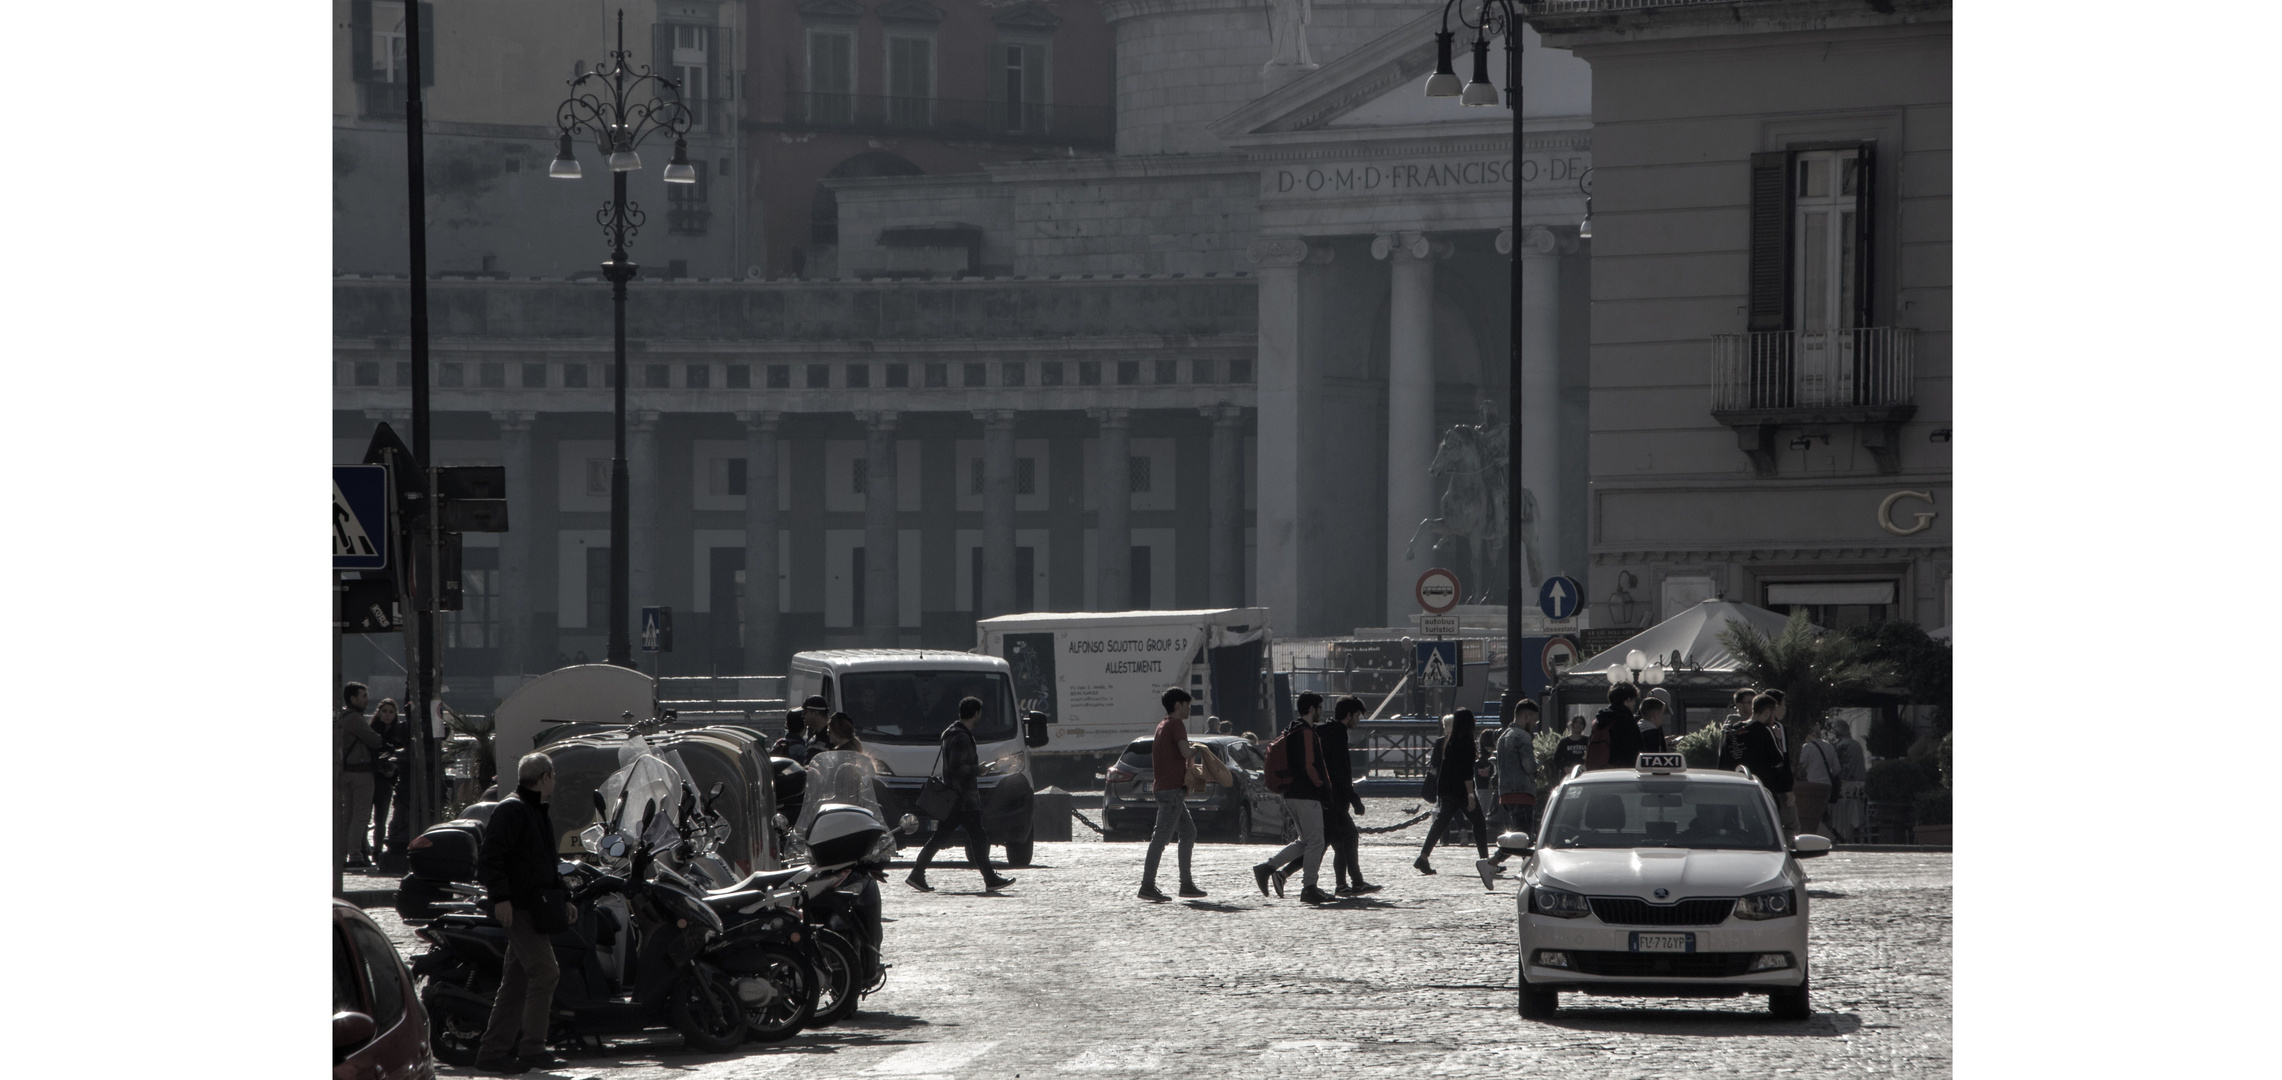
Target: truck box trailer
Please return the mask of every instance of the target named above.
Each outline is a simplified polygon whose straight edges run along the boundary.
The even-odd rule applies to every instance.
[[[1033,613],[1001,616],[977,621],[977,651],[1007,660],[1022,709],[1046,714],[1052,741],[1037,756],[1067,758],[1112,756],[1133,739],[1150,735],[1164,714],[1159,698],[1168,687],[1181,686],[1193,696],[1191,734],[1205,734],[1204,718],[1215,715],[1230,722],[1236,732],[1253,731],[1265,738],[1273,733],[1274,713],[1269,703],[1270,631],[1267,608],[1243,608],[1093,613]]]

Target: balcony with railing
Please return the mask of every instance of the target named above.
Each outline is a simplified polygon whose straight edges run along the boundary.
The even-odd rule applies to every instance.
[[[1797,330],[1715,335],[1713,339],[1713,415],[1738,431],[1740,443],[1763,475],[1774,470],[1773,431],[1779,426],[1870,425],[1869,443],[1883,471],[1893,471],[1894,429],[1915,414],[1915,329],[1897,327],[1866,327],[1829,330]]]
[[[1114,110],[1106,107],[833,93],[789,93],[784,123],[793,127],[884,134],[917,134],[951,138],[1109,148],[1114,144]]]

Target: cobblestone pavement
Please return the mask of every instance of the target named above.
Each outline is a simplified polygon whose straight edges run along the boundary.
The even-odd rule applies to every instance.
[[[1951,856],[1939,853],[1836,853],[1810,863],[1815,1017],[1802,1023],[1773,1021],[1760,998],[1663,1000],[1566,996],[1556,1020],[1532,1023],[1516,1016],[1514,886],[1485,894],[1465,848],[1441,848],[1434,878],[1410,869],[1425,823],[1365,839],[1364,871],[1386,891],[1321,910],[1300,904],[1296,875],[1284,900],[1261,898],[1248,869],[1268,848],[1199,843],[1195,871],[1210,898],[1155,906],[1134,899],[1144,844],[1101,842],[1079,825],[1079,842],[1038,845],[1038,863],[1000,896],[982,894],[973,870],[954,865],[933,870],[934,895],[887,885],[889,981],[850,1022],[730,1056],[684,1055],[674,1035],[623,1042],[550,1075],[636,1080],[715,1080],[1124,1075],[1386,1077],[1950,1076],[1951,1070]],[[1365,826],[1403,821],[1415,800],[1372,800]],[[371,910],[409,956],[419,945],[388,909]],[[1168,889],[1178,880],[1170,851],[1159,882]]]

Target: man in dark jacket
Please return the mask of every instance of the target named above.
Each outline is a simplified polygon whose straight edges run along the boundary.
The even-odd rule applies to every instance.
[[[1639,721],[1630,705],[1640,696],[1637,687],[1627,682],[1614,684],[1608,692],[1609,706],[1599,711],[1595,718],[1592,735],[1596,742],[1605,737],[1607,752],[1605,761],[1596,763],[1588,760],[1588,769],[1608,768],[1631,769],[1636,766],[1640,745]]]
[[[1349,734],[1367,711],[1360,699],[1351,695],[1338,699],[1332,721],[1315,725],[1320,755],[1328,780],[1328,797],[1323,804],[1325,842],[1332,848],[1337,886],[1335,895],[1362,895],[1380,891],[1382,886],[1364,881],[1359,868],[1359,832],[1350,813],[1361,815],[1367,812],[1353,786]],[[1281,863],[1270,879],[1278,897],[1283,895],[1284,882],[1305,863],[1303,853]]]
[[[1638,725],[1639,735],[1638,752],[1661,752],[1668,749],[1668,742],[1663,726],[1667,712],[1666,702],[1654,696],[1650,696],[1641,701]]]
[[[1744,767],[1774,795],[1779,806],[1785,802],[1793,786],[1793,777],[1787,758],[1778,746],[1770,726],[1774,720],[1777,701],[1766,693],[1753,699],[1751,716],[1745,720],[1729,722],[1722,730],[1722,768]]]
[[[831,749],[826,731],[830,710],[829,702],[819,695],[810,695],[803,703],[801,709],[788,715],[786,733],[772,748],[772,756],[785,757],[805,764],[813,754]]]
[[[938,822],[933,833],[920,852],[906,883],[921,891],[933,891],[924,874],[936,853],[947,843],[953,827],[963,830],[968,859],[982,875],[986,890],[995,890],[1015,884],[1015,878],[999,876],[990,865],[988,841],[981,821],[979,787],[979,756],[972,732],[985,707],[979,698],[968,696],[958,703],[958,719],[944,730],[940,738],[940,776],[956,798],[948,818]]]
[[[1318,888],[1319,871],[1325,844],[1324,809],[1333,796],[1316,727],[1321,717],[1321,695],[1309,691],[1298,696],[1294,723],[1287,731],[1285,752],[1293,756],[1287,766],[1292,778],[1281,798],[1301,835],[1276,854],[1253,868],[1262,895],[1267,896],[1278,867],[1295,857],[1303,859],[1303,902],[1311,904],[1332,903],[1335,898]],[[1269,762],[1271,770],[1283,763]]]
[[[560,1063],[545,1050],[551,1002],[560,971],[547,933],[565,928],[577,915],[557,883],[557,841],[547,804],[556,784],[551,758],[540,752],[520,758],[515,796],[501,801],[486,824],[478,862],[478,879],[493,904],[493,915],[508,931],[508,951],[493,1008],[477,1052],[476,1068],[502,1075]],[[560,913],[541,908],[549,898],[564,905]]]

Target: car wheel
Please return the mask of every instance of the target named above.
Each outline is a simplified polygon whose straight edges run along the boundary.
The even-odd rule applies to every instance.
[[[1031,867],[1033,858],[1033,837],[1026,836],[1018,840],[1008,840],[1005,845],[1007,866],[1017,868]]]
[[[863,992],[858,973],[861,967],[855,948],[843,937],[829,931],[814,931],[818,954],[819,993],[811,1026],[825,1026],[843,1021],[854,1014]]]
[[[1253,843],[1253,821],[1249,806],[1239,806],[1233,816],[1233,826],[1230,839],[1237,844]]]
[[[1809,979],[1803,976],[1801,983],[1794,988],[1781,988],[1770,993],[1768,1003],[1770,1012],[1777,1018],[1787,1020],[1806,1020],[1812,1017]]]
[[[1555,1015],[1558,1009],[1558,991],[1548,989],[1542,990],[1532,988],[1526,978],[1525,970],[1526,965],[1524,961],[1517,963],[1518,1001],[1518,1012],[1521,1017],[1527,1019],[1544,1019]]]

